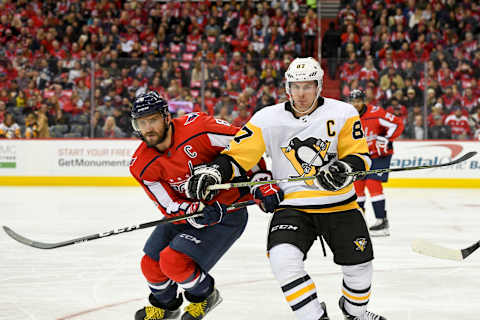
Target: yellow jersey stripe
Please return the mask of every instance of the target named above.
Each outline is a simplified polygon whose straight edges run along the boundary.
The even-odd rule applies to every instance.
[[[311,290],[315,289],[315,284],[313,283],[299,290],[294,293],[287,296],[286,295],[286,300],[289,302],[296,299],[307,292],[311,291]]]
[[[298,207],[294,207],[294,209],[300,211],[308,213],[329,213],[343,211],[355,209],[359,209],[360,208],[357,202],[353,201],[347,204],[327,208],[319,209],[306,208]],[[282,208],[278,209],[281,210],[281,209]]]
[[[364,301],[368,300],[371,294],[371,292],[370,292],[365,296],[360,297],[354,296],[350,294],[343,289],[342,288],[342,293],[347,297],[352,300],[359,301]]]
[[[313,190],[310,190],[293,192],[286,194],[284,198],[285,200],[289,199],[306,198],[310,198],[326,196],[333,196],[345,194],[349,192],[353,188],[353,184],[343,189],[336,191]]]

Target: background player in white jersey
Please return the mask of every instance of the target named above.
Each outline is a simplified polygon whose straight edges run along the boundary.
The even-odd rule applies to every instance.
[[[356,195],[352,184],[353,180],[347,173],[358,170],[369,170],[370,164],[367,146],[358,113],[352,105],[337,100],[321,97],[323,73],[319,63],[313,58],[297,58],[290,64],[286,74],[286,89],[289,96],[289,101],[264,108],[256,113],[219,157],[205,167],[197,169],[187,183],[187,196],[198,199],[210,196],[208,186],[228,181],[233,177],[251,168],[266,152],[272,159],[272,174],[275,179],[297,176],[314,176],[313,180],[281,183],[261,192],[254,190],[254,197],[276,209],[270,223],[267,248],[272,271],[279,283],[288,303],[298,319],[307,320],[329,319],[325,304],[318,299],[315,285],[303,266],[313,242],[321,236],[333,252],[335,263],[341,265],[343,273],[342,294],[338,303],[347,320],[386,319],[366,310],[371,290],[373,249],[365,221],[356,201]]]

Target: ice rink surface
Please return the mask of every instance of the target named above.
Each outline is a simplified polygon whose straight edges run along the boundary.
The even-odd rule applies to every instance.
[[[463,248],[480,239],[480,190],[442,189],[386,189],[387,205],[392,234],[389,238],[373,238],[375,252],[373,289],[369,309],[383,315],[390,320],[436,320],[441,319],[480,320],[480,276],[480,251],[460,262],[441,260],[419,255],[411,251],[410,245],[413,238],[422,237],[452,248]],[[47,320],[73,319],[96,320],[131,320],[136,310],[145,304],[148,290],[138,266],[144,242],[153,229],[145,229],[80,244],[51,250],[34,249],[16,242],[0,230],[0,319]],[[160,214],[139,187],[125,188],[57,187],[1,187],[0,192],[0,225],[6,225],[24,236],[44,242],[56,242],[158,219]],[[243,236],[213,269],[212,273],[224,300],[206,319],[212,320],[263,319],[295,319],[271,273],[265,253],[266,230],[269,216],[251,206],[249,223]],[[323,258],[320,243],[315,243],[305,266],[316,283],[319,297],[326,301],[331,319],[343,320],[337,304],[340,293],[341,277],[340,268],[332,263],[332,255],[327,249],[327,257]],[[367,203],[367,221],[372,222],[371,206]]]

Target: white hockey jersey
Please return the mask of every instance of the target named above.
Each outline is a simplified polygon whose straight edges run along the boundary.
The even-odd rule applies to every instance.
[[[289,103],[285,102],[264,108],[257,112],[243,128],[237,134],[226,149],[222,152],[233,159],[233,168],[235,173],[239,173],[238,165],[247,171],[254,166],[265,152],[272,160],[272,172],[274,180],[292,177],[316,175],[320,167],[335,159],[342,159],[349,155],[357,156],[363,160],[367,171],[370,167],[371,162],[368,156],[368,147],[362,128],[358,112],[352,105],[333,99],[323,98],[324,103],[309,115],[297,119],[289,109]],[[314,184],[312,179],[307,181],[289,182],[279,184],[285,195],[285,199],[280,203],[280,208],[292,207],[306,212],[319,213],[334,212],[358,208],[355,191],[352,185],[334,192],[318,189]]]

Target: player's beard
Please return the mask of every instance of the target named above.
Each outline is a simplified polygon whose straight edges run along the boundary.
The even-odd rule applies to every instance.
[[[165,118],[164,120],[164,126],[163,130],[159,133],[155,131],[147,132],[144,136],[144,140],[148,147],[153,147],[161,143],[165,140],[169,128],[169,124],[167,120]]]

